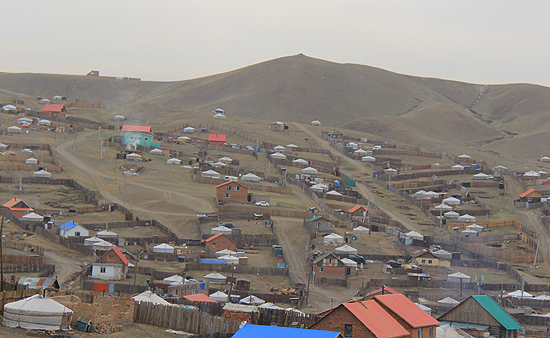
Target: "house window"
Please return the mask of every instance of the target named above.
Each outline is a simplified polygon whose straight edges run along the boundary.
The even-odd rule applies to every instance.
[[[81,236],[81,233],[79,232],[75,232],[75,236]]]
[[[318,222],[316,222],[315,225],[318,229],[320,227],[320,223]]]
[[[238,186],[235,186],[235,191],[240,191],[240,186],[236,185]]]
[[[197,290],[193,290],[192,293],[192,295],[195,295],[199,293]]]
[[[329,264],[332,264],[332,259],[330,258],[329,260]]]
[[[134,140],[134,137],[132,136],[129,137],[130,140]]]
[[[352,337],[352,331],[353,325],[351,324],[345,324],[344,335],[344,337]]]
[[[433,338],[433,335],[434,327],[430,327],[429,330],[429,338]]]
[[[147,137],[145,137],[144,140],[147,141],[150,139]]]
[[[178,289],[174,289],[175,296],[178,296]]]
[[[100,273],[106,273],[106,267],[100,267]]]
[[[432,260],[428,260],[428,263],[431,264],[432,264]]]
[[[423,263],[426,263],[426,260],[424,259],[423,258],[421,262]]]
[[[417,338],[422,338],[422,330],[420,327],[417,331]]]
[[[108,261],[114,261],[114,256],[112,255],[108,255],[107,258]]]
[[[319,271],[321,274],[324,270],[324,268],[323,267],[319,267]]]
[[[231,194],[229,193],[224,193],[224,196],[222,197],[227,198],[231,198]]]
[[[232,189],[231,185],[228,185],[226,188],[227,191],[231,191],[231,187]]]
[[[212,246],[214,248],[216,248],[217,244],[218,243],[213,243]]]

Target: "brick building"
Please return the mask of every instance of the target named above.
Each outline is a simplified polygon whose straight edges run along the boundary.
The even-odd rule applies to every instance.
[[[379,295],[374,297],[374,300],[403,327],[410,333],[410,338],[436,338],[436,327],[441,323],[428,314],[405,296],[401,294],[387,294],[385,295]]]
[[[344,337],[359,338],[387,338],[410,337],[410,333],[402,326],[374,300],[361,301],[363,302],[353,301],[344,303],[328,311],[326,315],[310,327],[310,329],[320,330],[335,331],[340,332]]]
[[[346,277],[346,267],[344,263],[333,253],[328,252],[324,254],[319,257],[313,262],[314,266],[314,273],[316,277],[342,278]]]
[[[249,202],[249,197],[248,188],[241,183],[234,181],[227,181],[227,182],[220,184],[216,186],[216,194],[218,201],[233,202]]]
[[[226,249],[236,251],[237,246],[237,242],[223,234],[219,233],[205,240],[206,252],[208,254],[215,254],[215,252]]]
[[[19,218],[30,213],[34,212],[34,210],[30,206],[20,199],[16,198],[14,198],[7,202],[3,205],[3,209],[9,212],[16,217]]]
[[[40,114],[41,115],[51,118],[53,117],[56,118],[66,118],[67,111],[65,105],[61,104],[46,104]]]

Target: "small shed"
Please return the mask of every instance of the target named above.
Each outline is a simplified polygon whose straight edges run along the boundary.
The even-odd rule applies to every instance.
[[[158,305],[162,305],[171,306],[175,305],[168,302],[156,294],[148,290],[145,291],[133,297],[134,301],[139,302],[145,302],[152,303]]]
[[[339,247],[335,249],[334,253],[338,255],[356,255],[358,251],[354,248],[346,244],[346,245]]]
[[[44,170],[40,170],[32,173],[34,178],[38,178],[51,179],[51,176],[52,174]]]
[[[203,279],[204,282],[208,282],[214,284],[226,284],[227,279],[226,276],[216,272],[214,272],[204,276]]]
[[[464,215],[458,217],[458,221],[461,222],[467,222],[469,223],[474,222],[476,221],[476,217],[472,216],[468,214],[464,214]]]
[[[344,243],[344,237],[341,236],[335,233],[333,233],[326,236],[324,236],[323,242],[326,243]]]
[[[449,282],[453,282],[460,283],[462,280],[462,283],[470,283],[471,281],[471,277],[461,272],[457,272],[447,276],[447,281]]]
[[[152,252],[155,253],[172,253],[172,255],[175,251],[175,248],[165,243],[164,243],[157,245],[152,248]]]

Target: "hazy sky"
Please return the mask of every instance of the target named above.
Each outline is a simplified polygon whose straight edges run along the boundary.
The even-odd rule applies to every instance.
[[[96,0],[36,1],[17,0],[1,2],[0,39],[2,51],[0,55],[0,71],[72,74],[85,74],[91,70],[99,70],[102,75],[140,77],[144,80],[180,80],[200,77],[232,70],[271,59],[300,53],[334,62],[364,64],[400,73],[478,83],[507,83],[526,82],[550,86],[550,1],[463,0],[411,1],[402,0],[358,1],[296,1],[167,0],[149,1]]]

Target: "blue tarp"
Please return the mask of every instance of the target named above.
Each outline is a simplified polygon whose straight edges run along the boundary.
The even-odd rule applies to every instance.
[[[224,260],[208,260],[204,259],[206,260],[202,260],[200,261],[204,264],[220,264],[225,265],[228,263]]]

